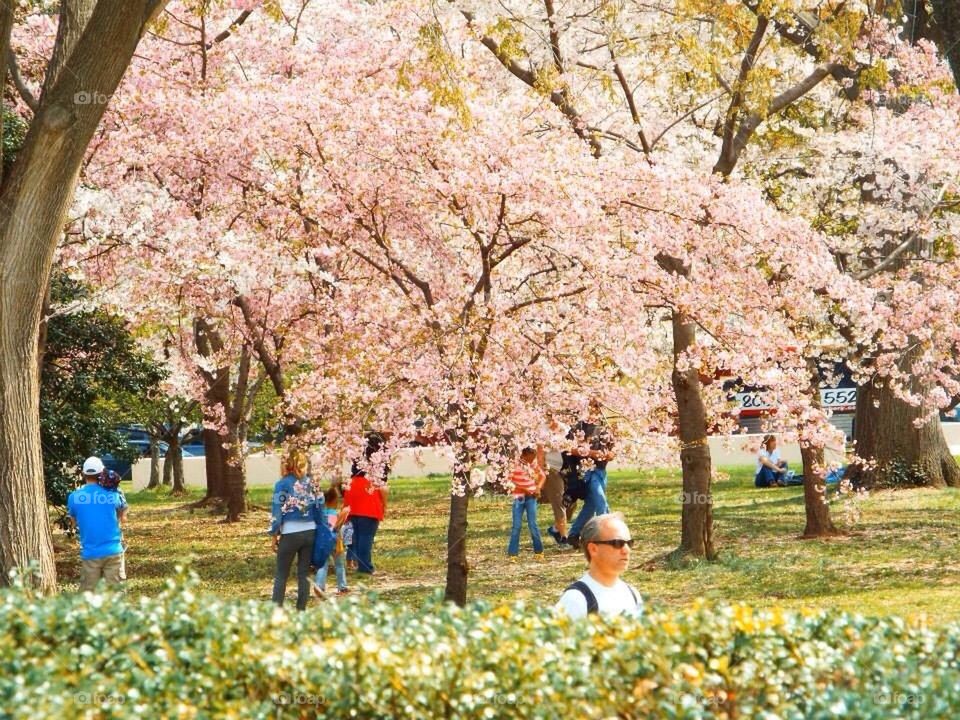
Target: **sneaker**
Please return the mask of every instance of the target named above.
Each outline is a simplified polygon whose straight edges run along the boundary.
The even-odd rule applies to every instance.
[[[575,550],[578,550],[580,546],[580,536],[577,534],[570,534],[567,538],[567,543],[569,547]]]
[[[557,529],[552,525],[547,528],[547,535],[553,538],[557,545],[563,545],[563,537]]]
[[[325,591],[315,584],[313,586],[313,592],[316,597],[321,600],[325,600],[326,598]]]
[[[536,562],[543,562],[545,558],[544,559],[544,555],[541,551],[540,553],[534,553],[533,557]]]
[[[343,587],[345,588],[338,589],[337,594],[339,596],[343,596],[347,595],[351,593],[351,589],[348,587]]]

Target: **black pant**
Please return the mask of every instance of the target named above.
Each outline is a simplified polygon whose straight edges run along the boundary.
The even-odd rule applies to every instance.
[[[315,535],[315,530],[308,530],[299,532],[281,535],[278,549],[276,569],[272,599],[274,603],[282,606],[286,590],[286,586],[294,555],[297,555],[297,575],[298,581],[297,610],[305,610],[309,598],[310,588],[309,570]]]

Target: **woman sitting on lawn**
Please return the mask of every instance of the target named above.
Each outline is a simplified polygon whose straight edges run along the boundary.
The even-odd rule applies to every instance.
[[[777,445],[777,438],[773,435],[765,435],[757,460],[755,479],[755,486],[761,488],[785,485],[786,476],[788,472],[787,462],[781,459]]]

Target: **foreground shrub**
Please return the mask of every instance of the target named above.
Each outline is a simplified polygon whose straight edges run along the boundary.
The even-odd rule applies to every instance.
[[[266,602],[222,600],[197,593],[195,579],[178,579],[159,597],[134,599],[112,594],[33,598],[20,588],[0,594],[0,712],[4,717],[328,718],[646,718],[824,718],[955,717],[960,711],[960,625],[929,628],[897,618],[872,619],[840,613],[755,611],[748,607],[698,604],[675,612],[653,612],[636,622],[570,621],[542,608],[477,604],[464,610],[434,601],[419,609],[398,608],[360,597],[298,613],[281,611]]]

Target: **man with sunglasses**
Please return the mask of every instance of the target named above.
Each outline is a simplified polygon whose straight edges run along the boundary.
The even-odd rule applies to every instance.
[[[638,615],[642,612],[643,602],[638,592],[620,577],[628,568],[633,540],[621,512],[593,516],[582,528],[580,543],[589,566],[587,572],[565,590],[556,606],[574,620],[596,612],[606,616],[625,615]]]

